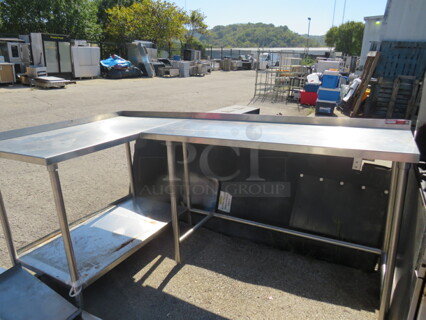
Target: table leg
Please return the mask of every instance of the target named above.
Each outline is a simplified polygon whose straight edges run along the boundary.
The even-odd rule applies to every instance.
[[[192,225],[191,208],[191,204],[190,183],[189,173],[188,162],[187,145],[184,141],[182,144],[183,161],[184,171],[184,176],[183,176],[185,192],[187,206],[188,214],[187,218],[188,224]]]
[[[180,249],[179,236],[179,229],[177,207],[177,197],[176,186],[175,163],[175,159],[174,154],[173,143],[169,141],[166,142],[167,151],[168,173],[169,178],[170,194],[172,221],[175,255],[175,260],[177,264],[181,263]]]
[[[403,163],[396,163],[393,167],[392,180],[391,191],[389,202],[392,212],[388,212],[388,216],[391,213],[389,225],[389,230],[386,230],[385,239],[383,246],[389,250],[383,253],[387,255],[386,267],[383,282],[380,305],[379,318],[381,320],[385,320],[389,308],[392,290],[398,242],[400,226],[404,207],[404,202],[407,184],[409,164]]]
[[[79,307],[82,307],[82,296],[81,292],[82,284],[79,283],[79,276],[72,242],[67,218],[63,196],[58,172],[58,166],[56,164],[47,166],[49,174],[57,213],[61,232],[68,264],[70,274],[71,282],[71,287],[70,295],[76,298]]]
[[[130,144],[128,141],[126,144],[125,142],[126,155],[128,167],[130,183],[130,193],[133,195],[131,196],[135,196],[135,188],[133,172],[133,167],[131,151]]]
[[[398,164],[394,162],[392,165],[391,181],[390,186],[387,212],[386,215],[386,221],[385,230],[382,248],[381,261],[380,265],[381,281],[381,291],[383,288],[384,278],[386,271],[388,258],[389,242],[394,212],[395,198],[396,194],[396,190],[398,182],[398,172],[397,168]]]
[[[9,255],[13,266],[17,264],[17,254],[14,246],[13,239],[10,227],[5,208],[1,192],[0,193],[0,220],[3,230]]]

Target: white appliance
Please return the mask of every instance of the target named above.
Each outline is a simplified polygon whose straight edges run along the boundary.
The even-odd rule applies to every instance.
[[[324,73],[325,70],[334,69],[340,70],[341,60],[342,59],[337,60],[319,60],[316,66],[316,71],[320,73]]]
[[[25,67],[30,64],[30,55],[29,44],[24,42],[24,40],[16,38],[0,38],[0,54],[3,58],[3,62],[13,63],[15,65],[15,69],[17,73],[25,72]]]
[[[71,47],[71,51],[73,71],[73,78],[91,78],[100,76],[100,64],[99,66],[100,58],[100,48],[88,46],[86,42],[81,40],[74,40],[74,44],[78,44]]]

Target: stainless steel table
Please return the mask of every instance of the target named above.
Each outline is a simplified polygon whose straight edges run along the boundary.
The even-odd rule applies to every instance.
[[[419,154],[411,133],[409,120],[374,120],[331,118],[311,118],[202,113],[120,112],[90,118],[0,133],[0,157],[43,165],[47,167],[50,177],[61,231],[61,235],[27,251],[19,257],[16,253],[3,202],[0,196],[0,215],[12,262],[22,264],[34,270],[45,273],[71,286],[73,295],[81,296],[81,289],[109,270],[158,234],[165,225],[171,221],[174,233],[175,260],[180,263],[180,242],[213,217],[234,221],[310,239],[380,255],[383,278],[380,317],[384,317],[387,311],[392,287],[392,279],[395,267],[395,254],[404,200],[408,165],[418,161]],[[374,248],[247,220],[221,214],[191,208],[189,174],[186,147],[187,143],[215,145],[354,158],[353,169],[360,170],[362,160],[385,160],[393,162],[388,211],[382,248]],[[91,219],[70,230],[67,219],[58,172],[58,163],[70,159],[115,146],[124,143],[129,166],[131,193],[126,201],[117,203]],[[134,195],[130,141],[139,138],[166,141],[170,190],[170,205],[155,203],[150,199],[141,199]],[[182,143],[184,163],[184,180],[187,208],[178,207],[177,202],[174,143]],[[179,234],[178,215],[186,211],[207,215],[184,235]],[[118,223],[123,231],[118,239],[110,236],[116,232],[110,227]],[[100,250],[101,254],[97,258],[91,249]],[[92,234],[87,231],[96,227],[98,233]],[[78,246],[88,241],[94,246]]]
[[[0,277],[0,299],[1,303],[0,314],[0,318],[4,320],[26,320],[30,319],[39,320],[66,320],[73,319],[79,314],[79,310],[69,302],[53,290],[39,280],[28,273],[19,266],[14,266],[13,268],[4,272]]]

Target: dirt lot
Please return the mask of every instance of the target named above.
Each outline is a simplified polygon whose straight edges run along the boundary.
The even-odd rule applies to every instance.
[[[88,288],[85,295],[86,309],[106,319],[362,319],[377,318],[378,282],[375,275],[285,252],[202,230],[183,244],[183,265],[177,267],[172,260],[172,245],[170,230]],[[100,79],[79,81],[65,89],[41,90],[18,86],[0,88],[0,131],[4,131],[123,110],[190,111],[206,111],[236,104],[247,105],[253,96],[255,73],[250,71],[235,72],[217,72],[202,78],[104,80]],[[0,185],[17,247],[22,247],[58,228],[47,171],[44,167],[0,159]],[[59,169],[69,220],[74,221],[127,194],[128,180],[124,146],[120,146],[87,156],[61,163]],[[310,111],[293,105],[265,103],[261,105],[261,114],[307,115]],[[9,267],[10,263],[2,233],[0,233],[0,266]]]

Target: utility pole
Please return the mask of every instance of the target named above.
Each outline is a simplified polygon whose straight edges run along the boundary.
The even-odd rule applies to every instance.
[[[308,57],[309,53],[309,44],[310,28],[311,19],[312,18],[308,17],[308,29],[307,44],[307,53],[306,57]]]

